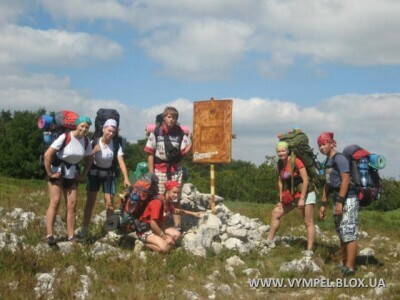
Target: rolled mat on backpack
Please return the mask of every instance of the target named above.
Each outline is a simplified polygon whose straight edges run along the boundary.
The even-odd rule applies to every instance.
[[[369,166],[375,169],[380,170],[378,169],[383,169],[386,165],[386,159],[384,156],[376,154],[372,154],[370,155],[369,156]]]

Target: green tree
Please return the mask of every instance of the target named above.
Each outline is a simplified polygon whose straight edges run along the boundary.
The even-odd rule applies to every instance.
[[[41,132],[37,127],[37,117],[42,114],[44,110],[40,110],[36,112],[22,111],[16,111],[10,120],[10,114],[2,112],[1,116],[2,128],[0,132],[0,173],[6,175],[21,178],[31,178],[40,176],[44,173],[39,166],[39,158],[41,151]]]

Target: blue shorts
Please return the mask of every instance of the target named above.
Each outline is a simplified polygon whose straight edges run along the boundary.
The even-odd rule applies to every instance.
[[[103,192],[107,194],[115,195],[116,191],[116,177],[114,176],[101,177],[95,176],[89,174],[88,177],[88,182],[86,187],[87,191],[94,192],[98,192],[100,188],[100,186],[102,186]]]
[[[359,202],[357,197],[350,197],[345,200],[345,202],[343,207],[343,211],[342,215],[334,216],[335,224],[335,228],[337,233],[339,237],[342,242],[346,243],[357,240],[358,234],[358,224],[359,206]]]

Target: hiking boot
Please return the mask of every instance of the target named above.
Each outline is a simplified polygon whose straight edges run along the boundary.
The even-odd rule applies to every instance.
[[[47,243],[49,247],[57,248],[58,247],[56,239],[55,240],[54,236],[50,235],[52,236],[47,236],[46,239]]]
[[[74,237],[78,242],[85,242],[88,238],[88,230],[83,228],[84,229],[82,229],[75,234]]]

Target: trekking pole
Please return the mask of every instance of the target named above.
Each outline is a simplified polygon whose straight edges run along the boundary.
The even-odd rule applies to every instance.
[[[210,193],[211,191],[210,205],[212,213],[215,214],[215,168],[214,164],[211,164],[210,167]]]

